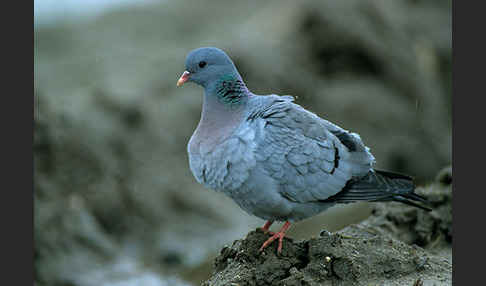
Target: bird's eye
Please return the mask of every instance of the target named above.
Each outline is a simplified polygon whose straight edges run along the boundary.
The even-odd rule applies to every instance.
[[[199,61],[199,66],[200,68],[204,68],[205,67],[207,63],[205,61],[201,61],[200,63]]]

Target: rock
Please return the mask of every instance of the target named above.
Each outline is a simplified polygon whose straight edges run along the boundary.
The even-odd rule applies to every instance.
[[[450,264],[439,257],[430,254],[418,246],[411,246],[393,238],[376,234],[372,229],[356,225],[334,234],[328,235],[299,242],[294,242],[290,239],[285,240],[281,256],[276,255],[276,247],[274,246],[259,254],[258,249],[268,236],[260,230],[250,232],[245,239],[236,241],[232,246],[223,248],[215,263],[215,272],[209,280],[202,284],[206,286],[215,285],[363,285],[380,281],[385,282],[389,285],[411,285],[418,279],[443,282],[451,280],[452,268]]]

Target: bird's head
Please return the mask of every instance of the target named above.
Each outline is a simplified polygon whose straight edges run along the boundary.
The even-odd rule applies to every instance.
[[[194,82],[206,88],[211,84],[216,82],[224,76],[234,75],[239,77],[239,75],[234,64],[227,54],[223,50],[213,47],[203,47],[191,51],[187,56],[185,63],[186,69],[177,82],[177,86],[181,86],[188,81]]]

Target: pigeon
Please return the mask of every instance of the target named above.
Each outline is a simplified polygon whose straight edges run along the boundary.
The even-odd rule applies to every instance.
[[[260,252],[274,241],[278,240],[277,252],[281,254],[283,237],[291,224],[318,214],[337,204],[365,201],[374,202],[396,201],[429,211],[427,199],[414,192],[415,186],[411,177],[397,173],[374,169],[375,158],[357,133],[350,132],[324,119],[296,104],[292,96],[258,95],[251,92],[247,87],[232,60],[223,50],[213,47],[203,47],[190,51],[186,58],[184,71],[177,82],[178,87],[190,81],[204,87],[204,96],[200,120],[187,145],[190,169],[196,180],[207,188],[227,194],[243,211],[267,221],[261,229],[271,237],[261,245]],[[269,227],[276,221],[285,222],[278,232],[270,232]]]

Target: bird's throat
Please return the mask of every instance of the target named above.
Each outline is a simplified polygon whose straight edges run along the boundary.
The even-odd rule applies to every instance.
[[[203,104],[200,121],[191,139],[191,149],[203,153],[209,152],[220,143],[233,134],[240,124],[244,115],[244,104],[239,104],[238,108],[230,108],[225,104],[220,102],[218,98],[212,95],[205,94]]]
[[[248,101],[250,94],[239,74],[236,73],[223,76],[212,84],[206,87],[205,90],[201,118],[196,130],[191,139],[191,151],[196,151],[199,153],[204,153],[209,152],[228,137],[232,135],[234,131],[238,128],[244,115],[245,107]]]

